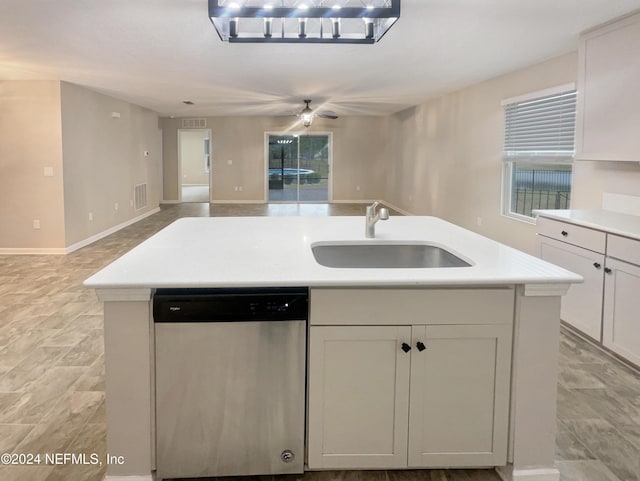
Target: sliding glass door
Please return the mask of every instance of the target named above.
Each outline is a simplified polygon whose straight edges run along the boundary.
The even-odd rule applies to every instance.
[[[268,134],[268,169],[266,174],[268,181],[268,202],[329,202],[330,153],[330,138],[328,134],[299,135],[293,134]]]

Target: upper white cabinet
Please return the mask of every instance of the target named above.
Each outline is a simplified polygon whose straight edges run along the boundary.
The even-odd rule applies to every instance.
[[[579,54],[577,121],[576,140],[576,160],[640,161],[640,88],[640,63],[637,58],[640,51],[640,13],[633,15],[584,34],[581,38]]]

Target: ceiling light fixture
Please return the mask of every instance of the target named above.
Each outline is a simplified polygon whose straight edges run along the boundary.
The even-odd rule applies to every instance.
[[[400,16],[400,0],[336,0],[332,6],[326,6],[326,0],[305,0],[304,4],[297,0],[208,0],[209,16],[221,40],[233,43],[341,43],[372,44],[380,40]]]
[[[310,100],[304,100],[304,101],[306,105],[304,109],[299,113],[299,117],[302,119],[304,127],[308,128],[309,127],[310,127],[313,121],[314,116],[313,111],[308,104],[312,101]]]

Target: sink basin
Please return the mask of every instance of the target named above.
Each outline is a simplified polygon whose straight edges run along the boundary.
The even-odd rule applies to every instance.
[[[470,267],[469,263],[440,247],[426,244],[396,244],[352,243],[350,244],[320,244],[312,245],[312,252],[317,262],[323,266],[335,268],[433,268]]]

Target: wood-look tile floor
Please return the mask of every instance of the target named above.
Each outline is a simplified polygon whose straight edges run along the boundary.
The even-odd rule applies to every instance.
[[[105,427],[103,335],[102,307],[92,291],[81,286],[83,280],[177,218],[195,216],[363,215],[365,206],[350,204],[278,204],[232,205],[183,204],[164,207],[160,212],[67,256],[0,256],[0,454],[71,453],[97,454],[103,462],[106,454]],[[640,481],[640,376],[563,328],[560,349],[557,454],[557,463],[563,481]],[[416,471],[335,471],[308,473],[298,476],[265,477],[271,481],[498,481],[498,476],[491,470],[420,470]],[[29,466],[0,466],[0,481],[101,481],[107,465],[64,464]]]

